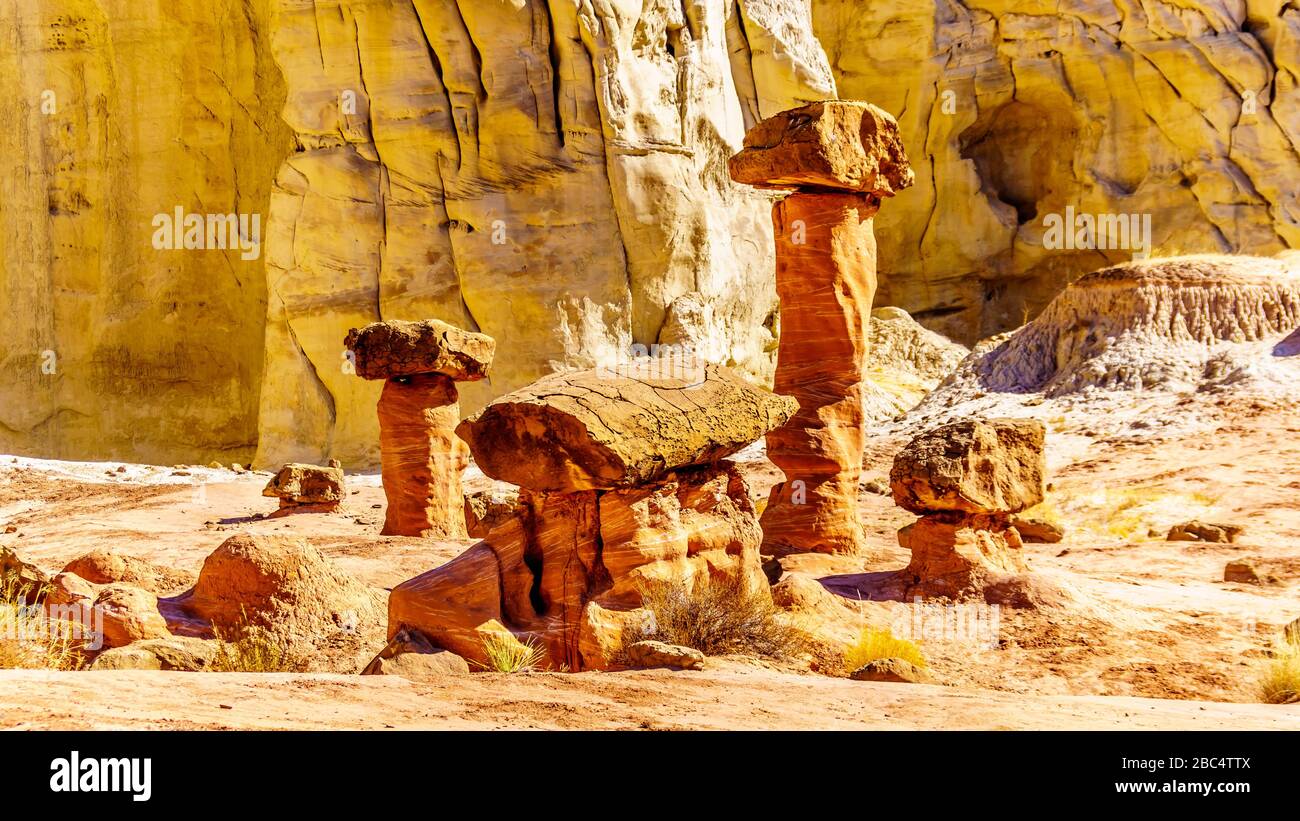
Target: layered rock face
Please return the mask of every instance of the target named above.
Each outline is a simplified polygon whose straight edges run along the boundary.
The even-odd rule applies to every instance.
[[[1021,551],[1022,541],[1009,516],[1038,504],[1044,499],[1044,425],[1036,420],[992,419],[953,423],[920,434],[896,455],[890,477],[895,503],[923,518],[899,530],[898,543],[912,553],[908,567],[899,574],[909,595],[958,597],[980,592],[1000,576],[1023,573],[1028,569]]]
[[[489,382],[467,387],[463,399],[468,411],[559,368],[584,368],[625,358],[633,344],[653,345],[671,328],[674,343],[691,343],[708,357],[761,379],[771,374],[775,300],[768,272],[768,202],[762,195],[737,188],[726,178],[725,159],[738,147],[747,125],[799,102],[834,97],[834,83],[803,3],[796,0],[701,0],[598,4],[513,0],[326,1],[281,0],[273,21],[273,51],[289,86],[285,115],[300,148],[279,170],[270,209],[267,273],[270,289],[264,385],[258,463],[335,455],[350,464],[374,464],[374,388],[341,373],[339,340],[347,328],[390,317],[430,316],[495,338],[498,364]]]
[[[626,356],[632,344],[686,343],[761,380],[771,374],[776,301],[768,270],[769,202],[729,182],[724,166],[750,124],[795,104],[836,96],[834,83],[802,0],[699,0],[593,4],[536,0],[256,0],[212,9],[208,3],[60,0],[0,9],[0,110],[8,124],[0,231],[0,309],[8,340],[0,366],[0,450],[77,458],[249,463],[322,462],[332,456],[359,468],[379,464],[375,386],[346,373],[340,340],[348,329],[381,319],[432,316],[497,338],[502,369],[463,398],[470,411],[559,367],[585,367]],[[179,206],[188,214],[258,215],[262,242],[255,259],[239,251],[156,251],[151,220]]]
[[[776,392],[796,397],[800,407],[794,418],[767,436],[767,455],[785,473],[785,481],[773,488],[763,519],[766,548],[775,553],[802,551],[859,553],[864,538],[856,513],[865,431],[864,406],[871,309],[876,287],[876,246],[872,221],[882,201],[911,185],[913,176],[893,118],[869,104],[841,101],[811,104],[763,121],[746,135],[744,150],[730,160],[730,173],[738,182],[792,192],[773,207],[776,250],[775,276],[783,313],[775,383]]]
[[[905,310],[890,306],[873,309],[870,320],[870,343],[866,383],[864,387],[864,417],[867,424],[891,421],[916,406],[949,375],[953,372],[970,352],[967,348],[921,326]]]
[[[904,307],[929,327],[965,343],[1020,325],[1039,311],[1075,275],[1132,258],[1133,248],[1044,247],[1046,215],[1151,214],[1151,251],[1157,255],[1229,251],[1265,254],[1300,246],[1300,194],[1290,182],[1300,176],[1300,7],[1286,0],[1041,2],[1037,0],[884,0],[811,0],[815,30],[830,59],[842,96],[870,100],[898,117],[905,144],[928,161],[916,163],[919,184],[886,210],[878,224],[882,281],[881,303]]]
[[[541,643],[552,666],[574,670],[606,668],[620,663],[624,632],[648,616],[641,606],[645,585],[667,581],[691,587],[715,577],[741,580],[745,585],[766,586],[759,559],[762,530],[742,476],[723,458],[789,418],[794,403],[751,386],[734,374],[711,366],[703,371],[701,384],[684,384],[680,377],[590,371],[550,378],[499,399],[459,428],[483,471],[494,479],[521,483],[518,500],[497,506],[489,522],[486,503],[475,506],[475,531],[487,533],[483,541],[449,563],[393,588],[389,601],[389,637],[409,628],[426,636],[435,644],[472,660],[485,661],[483,641],[489,634],[508,634]]]
[[[872,100],[895,115],[917,162],[918,184],[895,201],[879,221],[882,303],[903,306],[925,324],[965,343],[1032,318],[1074,275],[1130,258],[1133,248],[1045,249],[1046,215],[1150,213],[1153,253],[1235,250],[1266,254],[1297,245],[1300,9],[1285,0],[1100,2],[776,0],[656,0],[630,6],[531,0],[250,0],[242,4],[50,0],[0,8],[0,113],[7,122],[0,229],[0,313],[8,340],[0,359],[0,451],[77,458],[249,463],[318,462],[334,456],[357,468],[378,465],[377,386],[350,378],[339,342],[346,329],[390,317],[431,316],[497,336],[506,368],[465,395],[470,410],[559,366],[584,367],[625,354],[629,344],[688,344],[759,379],[770,377],[778,327],[766,198],[731,183],[723,166],[749,126],[794,104],[840,96]],[[154,217],[183,214],[260,216],[261,245],[252,259],[239,249],[155,250]]]
[[[0,452],[75,459],[123,459],[164,463],[248,462],[256,445],[265,320],[266,279],[262,260],[237,247],[173,250],[153,246],[158,215],[260,215],[261,240],[266,241],[265,215],[276,170],[292,149],[292,132],[281,119],[286,87],[271,55],[271,0],[240,3],[50,0],[0,3],[0,240]]]

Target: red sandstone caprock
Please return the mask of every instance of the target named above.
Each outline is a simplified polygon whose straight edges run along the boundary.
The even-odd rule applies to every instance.
[[[762,519],[765,552],[780,554],[795,552],[858,553],[863,549],[863,532],[857,516],[857,494],[864,444],[863,392],[869,343],[869,320],[876,287],[876,248],[872,222],[882,200],[911,185],[914,179],[892,116],[866,103],[829,100],[785,112],[756,125],[746,137],[744,150],[730,160],[731,176],[741,183],[794,191],[774,206],[777,291],[781,301],[781,330],[774,391],[797,398],[801,410],[785,425],[767,434],[768,456],[786,474],[786,481],[774,487]]]
[[[495,342],[486,335],[464,331],[433,319],[420,322],[385,321],[350,331],[344,343],[354,355],[358,374],[365,378],[386,380],[378,405],[383,483],[388,504],[382,534],[444,538],[467,538],[461,475],[468,462],[468,448],[454,433],[460,418],[456,381],[473,381],[485,377],[495,351]]]

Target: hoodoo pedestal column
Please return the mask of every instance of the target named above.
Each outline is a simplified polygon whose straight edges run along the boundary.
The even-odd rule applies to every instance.
[[[869,348],[869,322],[876,286],[876,247],[872,221],[883,199],[910,185],[913,179],[893,118],[866,103],[835,101],[810,105],[784,113],[758,124],[746,137],[744,150],[731,159],[731,174],[738,182],[793,192],[774,206],[777,290],[781,301],[781,330],[774,390],[797,399],[801,408],[790,421],[767,435],[768,457],[785,472],[786,480],[774,487],[762,519],[765,552],[780,554],[795,552],[859,553],[864,539],[856,508],[864,441],[863,393]]]
[[[352,330],[344,342],[353,355],[356,373],[363,378],[386,380],[378,405],[383,486],[388,504],[382,534],[456,539],[467,537],[461,476],[468,463],[468,448],[454,432],[461,420],[456,381],[473,381],[485,377],[495,352],[495,342],[485,335],[464,331],[433,319],[420,322],[387,321]]]

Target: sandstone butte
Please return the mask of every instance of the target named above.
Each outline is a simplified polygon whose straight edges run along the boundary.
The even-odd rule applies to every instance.
[[[470,412],[560,366],[585,368],[634,343],[690,342],[758,380],[771,379],[776,327],[768,195],[730,182],[725,166],[750,126],[802,103],[841,97],[869,100],[898,117],[902,142],[926,156],[916,180],[877,220],[882,305],[902,306],[924,324],[966,344],[1031,318],[1075,275],[1130,258],[1132,249],[1050,250],[1042,242],[1046,214],[1153,214],[1153,253],[1238,251],[1266,255],[1300,244],[1294,179],[1300,178],[1300,10],[1292,3],[1217,3],[1200,0],[1043,4],[834,0],[706,0],[636,5],[516,2],[510,15],[481,0],[406,3],[263,0],[227,5],[175,0],[164,15],[139,15],[131,0],[65,0],[57,16],[30,2],[0,7],[0,117],[9,125],[0,139],[14,170],[0,217],[0,306],[7,342],[0,369],[0,450],[51,457],[161,462],[323,463],[332,456],[355,468],[378,465],[377,386],[346,373],[340,340],[347,329],[383,319],[435,316],[498,339],[500,365],[492,380],[468,386],[462,401]],[[237,250],[155,251],[150,220],[179,206],[190,212],[262,215],[260,254],[248,260]]]
[[[469,461],[465,444],[454,434],[461,415],[456,381],[475,382],[486,377],[495,355],[495,341],[486,335],[465,331],[438,320],[377,322],[349,332],[343,343],[353,356],[357,374],[366,379],[385,381],[378,403],[382,478],[387,503],[383,535],[449,538],[463,538],[467,535],[461,476]]]
[[[849,554],[863,552],[863,530],[858,520],[857,497],[864,447],[867,362],[871,338],[871,310],[876,287],[876,245],[872,225],[883,197],[891,197],[911,185],[914,178],[893,117],[869,104],[845,100],[810,104],[771,117],[747,133],[743,150],[730,160],[730,175],[739,182],[791,192],[774,205],[775,272],[782,322],[774,389],[799,400],[798,414],[767,437],[767,456],[785,473],[785,481],[773,488],[763,519],[765,550],[775,554],[810,551]]]
[[[548,378],[498,400],[460,427],[480,466],[489,477],[521,484],[518,503],[492,526],[484,539],[454,560],[394,588],[389,598],[388,629],[390,640],[413,628],[435,644],[477,662],[485,661],[483,641],[492,633],[540,643],[552,665],[577,671],[621,666],[626,634],[644,622],[641,597],[646,586],[662,581],[691,587],[710,579],[729,579],[753,587],[766,586],[759,558],[762,529],[742,475],[724,458],[785,421],[794,410],[794,402],[753,386],[728,370],[710,365],[693,379],[632,373],[617,375],[596,370]]]

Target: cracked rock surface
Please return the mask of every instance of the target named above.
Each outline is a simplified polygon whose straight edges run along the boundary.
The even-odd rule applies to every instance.
[[[554,375],[494,401],[486,409],[462,422],[456,431],[469,445],[476,463],[487,476],[535,491],[560,493],[631,486],[654,480],[677,468],[717,461],[745,447],[790,418],[797,408],[796,401],[755,386],[727,368],[712,365],[688,367],[682,374],[674,373],[670,360],[645,359],[620,370],[594,370]]]

